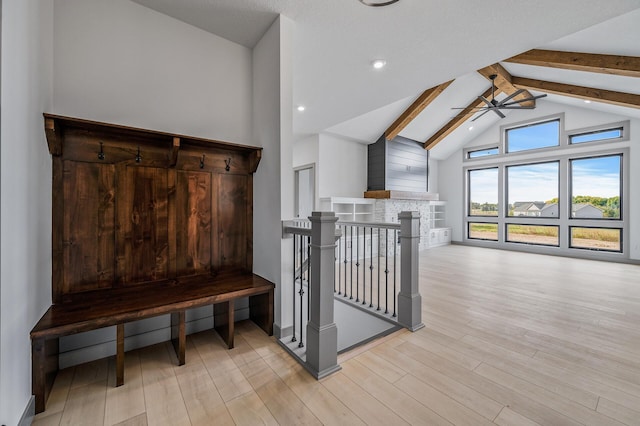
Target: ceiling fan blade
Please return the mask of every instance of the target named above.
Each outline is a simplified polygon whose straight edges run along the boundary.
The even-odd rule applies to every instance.
[[[478,96],[478,99],[482,100],[483,102],[487,104],[490,109],[493,108],[495,108],[495,105],[490,101],[483,96]]]
[[[490,111],[490,109],[486,109],[486,110],[476,117],[471,120],[473,122],[475,121]]]
[[[497,108],[493,109],[494,112],[499,116],[501,117],[499,118],[505,118],[506,116]]]
[[[453,107],[450,109],[459,110],[473,109],[478,110],[486,109],[489,107],[483,106],[479,107],[475,107],[473,108],[465,107]]]
[[[511,99],[517,96],[526,90],[523,89],[519,89],[517,90],[498,103],[498,106],[503,105]]]
[[[517,106],[513,105],[511,106],[502,106],[498,108],[500,109],[535,109],[535,106]]]

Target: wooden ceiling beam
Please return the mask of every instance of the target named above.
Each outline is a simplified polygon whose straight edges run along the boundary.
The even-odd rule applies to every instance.
[[[640,57],[584,53],[534,49],[505,60],[507,62],[580,71],[608,74],[631,77],[640,77]]]
[[[525,78],[513,76],[512,82],[515,87],[572,97],[606,103],[621,106],[635,108],[640,108],[640,95],[587,87]]]
[[[441,128],[424,143],[424,148],[429,150],[436,146],[440,142],[466,121],[467,121],[470,116],[478,111],[476,108],[482,107],[487,105],[481,100],[477,98],[459,113],[449,122],[445,126]],[[489,89],[482,94],[483,97],[488,98],[491,96],[491,89]],[[496,95],[502,92],[500,88],[496,88]]]
[[[491,75],[496,75],[495,84],[497,88],[508,95],[509,95],[518,90],[512,83],[512,76],[503,66],[497,63],[478,70],[479,73],[489,80]],[[531,93],[526,90],[512,99],[515,101],[526,99],[532,97]],[[529,101],[527,102],[522,102],[521,105],[529,107],[530,106],[535,107],[535,101]]]
[[[426,90],[403,112],[385,132],[385,139],[390,140],[394,138],[414,119],[448,87],[453,81],[452,80]]]

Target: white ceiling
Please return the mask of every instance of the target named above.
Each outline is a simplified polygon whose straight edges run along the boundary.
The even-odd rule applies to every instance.
[[[356,0],[163,0],[133,0],[138,3],[250,48],[254,46],[280,13],[295,22],[294,47],[294,103],[306,105],[304,113],[294,113],[294,131],[298,137],[325,131],[372,143],[423,90],[454,78],[458,79],[401,134],[408,137],[424,141],[455,114],[450,108],[465,106],[489,86],[487,81],[475,74],[475,70],[533,48],[545,48],[640,56],[640,5],[638,0],[544,0],[515,2],[508,0],[462,0],[447,2],[432,0],[401,0],[392,6],[380,8],[366,7]],[[568,72],[507,64],[507,69],[518,75],[580,84]],[[638,93],[640,89],[636,80],[630,82],[610,77],[605,83],[591,73],[584,81],[597,83],[612,89]],[[376,58],[385,58],[389,64],[381,71],[373,71],[369,63]],[[473,124],[481,131],[495,119],[488,114]]]

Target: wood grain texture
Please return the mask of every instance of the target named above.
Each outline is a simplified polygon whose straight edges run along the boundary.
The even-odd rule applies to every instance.
[[[634,108],[640,108],[640,94],[627,93],[589,87],[573,85],[532,79],[519,77],[514,76],[512,81],[515,86],[519,88],[525,88],[552,94],[557,94],[615,105]]]
[[[233,265],[246,265],[247,229],[247,176],[243,175],[221,173],[217,175],[219,191],[217,197],[217,237],[219,241],[219,255],[218,266],[223,267]]]
[[[477,71],[489,81],[491,75],[496,75],[494,82],[498,91],[500,91],[495,93],[503,92],[507,95],[510,95],[518,90],[518,88],[514,86],[511,75],[503,66],[497,63],[484,68]],[[532,97],[531,93],[526,90],[513,98],[513,101],[518,101]],[[532,101],[522,102],[518,105],[530,107],[535,107],[535,100]]]
[[[211,237],[212,229],[211,196],[212,192],[211,181],[211,174],[204,172],[178,171],[176,186],[176,222],[181,227],[175,231],[176,241],[176,267],[178,276],[196,275],[209,273],[212,269],[212,246]]]
[[[385,136],[387,140],[393,139],[431,103],[454,81],[452,80],[426,90],[403,112],[385,132]]]
[[[586,53],[535,49],[534,49],[504,60],[508,62],[580,71],[599,73],[631,77],[640,77],[640,57]]]
[[[113,256],[115,240],[114,216],[115,212],[115,168],[111,165],[106,165],[63,161],[63,189],[64,209],[62,236],[63,260],[64,267],[62,293],[66,294],[111,287],[114,277],[114,269]]]
[[[117,283],[126,286],[144,282],[156,281],[168,278],[168,251],[169,239],[168,216],[168,199],[167,170],[158,168],[128,166],[118,170],[117,219],[117,231],[116,238],[119,243],[116,252],[118,268]]]

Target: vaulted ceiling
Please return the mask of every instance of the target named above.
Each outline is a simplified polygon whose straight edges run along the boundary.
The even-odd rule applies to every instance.
[[[597,73],[502,61],[532,49],[555,50],[640,57],[640,4],[635,0],[581,0],[521,2],[499,0],[443,2],[434,0],[402,0],[391,6],[380,8],[366,7],[356,0],[172,0],[133,0],[139,3],[250,48],[254,46],[280,13],[295,23],[294,46],[294,103],[306,105],[304,113],[294,113],[294,131],[298,139],[312,133],[327,132],[366,143],[374,141],[396,121],[408,120],[399,135],[425,142],[431,140],[459,113],[450,108],[471,105],[491,85],[478,71],[498,63],[508,73],[519,78],[553,82],[640,95],[640,78]],[[471,136],[457,134],[454,143],[438,143],[432,151],[435,158],[446,156]],[[595,102],[588,107],[640,118],[640,110]],[[556,93],[537,102],[559,102],[586,107],[581,100]],[[492,112],[473,123],[478,132],[499,120]],[[515,80],[534,95],[552,91],[550,87],[532,86],[528,80]],[[371,60],[385,58],[388,66],[379,71],[371,69]],[[419,107],[403,117],[403,113],[415,102]]]

